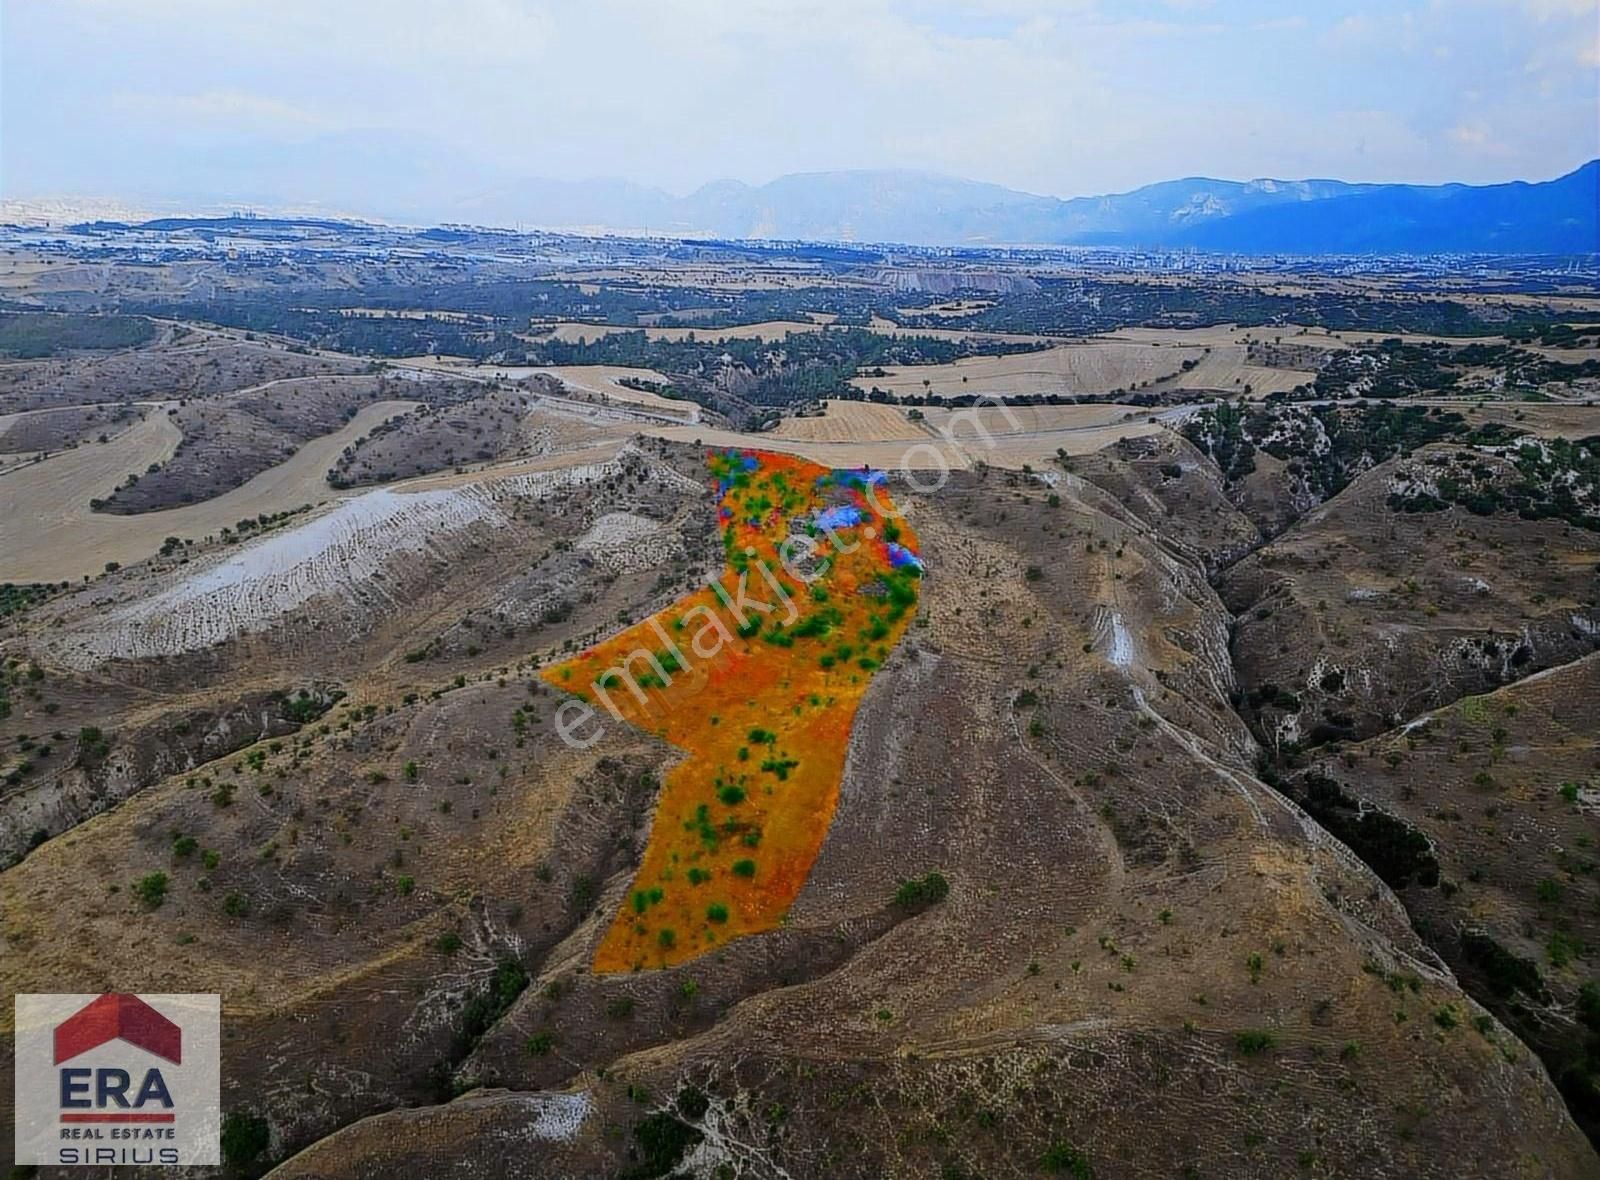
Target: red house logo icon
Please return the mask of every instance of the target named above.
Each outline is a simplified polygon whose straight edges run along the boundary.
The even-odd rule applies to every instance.
[[[56,1027],[54,1031],[54,1063],[58,1065],[111,1041],[119,1039],[175,1064],[181,1064],[181,1028],[134,994],[107,993],[100,996]]]

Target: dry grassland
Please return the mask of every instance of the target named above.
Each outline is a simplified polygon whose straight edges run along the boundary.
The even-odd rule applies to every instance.
[[[1010,469],[1051,466],[1059,450],[1071,455],[1096,451],[1121,439],[1158,433],[1164,428],[1144,409],[1123,405],[1000,407],[964,410],[928,409],[925,424],[913,424],[895,407],[849,402],[829,402],[830,414],[818,419],[787,419],[773,432],[753,433],[697,427],[647,427],[643,432],[658,437],[710,446],[760,449],[792,454],[838,469],[868,466],[890,470],[963,470],[978,462]]]
[[[526,334],[518,337],[531,342],[552,339],[567,343],[588,343],[621,333],[644,331],[649,340],[681,341],[691,336],[700,341],[716,341],[734,339],[782,340],[797,332],[809,333],[821,330],[825,326],[816,322],[772,321],[723,327],[639,327],[572,322],[568,321],[550,325],[537,325],[541,329],[549,327],[548,335]]]
[[[1184,360],[1199,360],[1205,355],[1200,347],[1165,347],[1121,341],[1095,341],[1083,344],[1067,345],[1038,352],[966,358],[948,364],[901,367],[887,370],[886,377],[854,377],[853,384],[866,391],[876,386],[898,396],[955,396],[986,393],[1010,395],[1047,394],[1102,394],[1177,375]]]

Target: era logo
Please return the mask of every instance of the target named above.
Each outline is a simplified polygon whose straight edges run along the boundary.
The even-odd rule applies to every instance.
[[[108,993],[96,996],[20,995],[16,998],[16,1139],[18,1163],[69,1165],[187,1165],[220,1163],[220,1001],[215,995],[144,995]]]
[[[174,1064],[181,1064],[182,1029],[134,994],[108,993],[99,997],[54,1029],[54,1059],[57,1065],[91,1051],[114,1039],[146,1050]],[[133,1077],[125,1069],[76,1067],[59,1069],[59,1091],[62,1122],[174,1122],[173,1099],[159,1067],[148,1068],[133,1100],[127,1098]],[[164,1108],[161,1113],[146,1114],[142,1111],[148,1102]],[[76,1113],[93,1107],[102,1112],[97,1114]],[[130,1110],[137,1112],[126,1116],[117,1112]]]
[[[70,1068],[60,1070],[60,1104],[63,1109],[116,1106],[123,1109],[142,1108],[151,1100],[170,1110],[174,1103],[159,1069],[152,1068],[147,1071],[135,1099],[130,1103],[126,1094],[132,1081],[127,1071],[119,1069],[105,1069]],[[63,1115],[64,1122],[84,1117],[75,1115]],[[91,1074],[93,1078],[93,1100],[89,1099]],[[159,1121],[171,1121],[171,1116],[163,1115]],[[110,1118],[106,1121],[132,1121]]]

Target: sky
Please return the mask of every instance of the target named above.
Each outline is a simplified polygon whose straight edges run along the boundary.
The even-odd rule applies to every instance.
[[[467,178],[621,178],[681,194],[721,177],[758,184],[791,172],[886,168],[928,170],[1068,198],[1189,175],[1433,182],[1552,178],[1600,154],[1600,7],[1595,0],[910,0],[120,0],[0,0],[0,198],[92,196],[212,199],[304,190],[304,200],[381,205],[389,188],[444,193]],[[314,191],[334,166],[345,178],[337,193]]]

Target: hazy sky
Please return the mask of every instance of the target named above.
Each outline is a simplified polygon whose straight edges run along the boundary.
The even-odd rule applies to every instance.
[[[371,152],[376,186],[415,157],[419,184],[456,182],[464,170],[560,178],[621,177],[681,192],[722,176],[758,183],[790,171],[915,167],[1064,196],[1113,191],[1184,175],[1477,182],[1554,176],[1599,153],[1600,22],[1595,0],[1126,0],[269,0],[0,0],[0,195],[207,196],[253,167],[293,167],[301,152]]]

